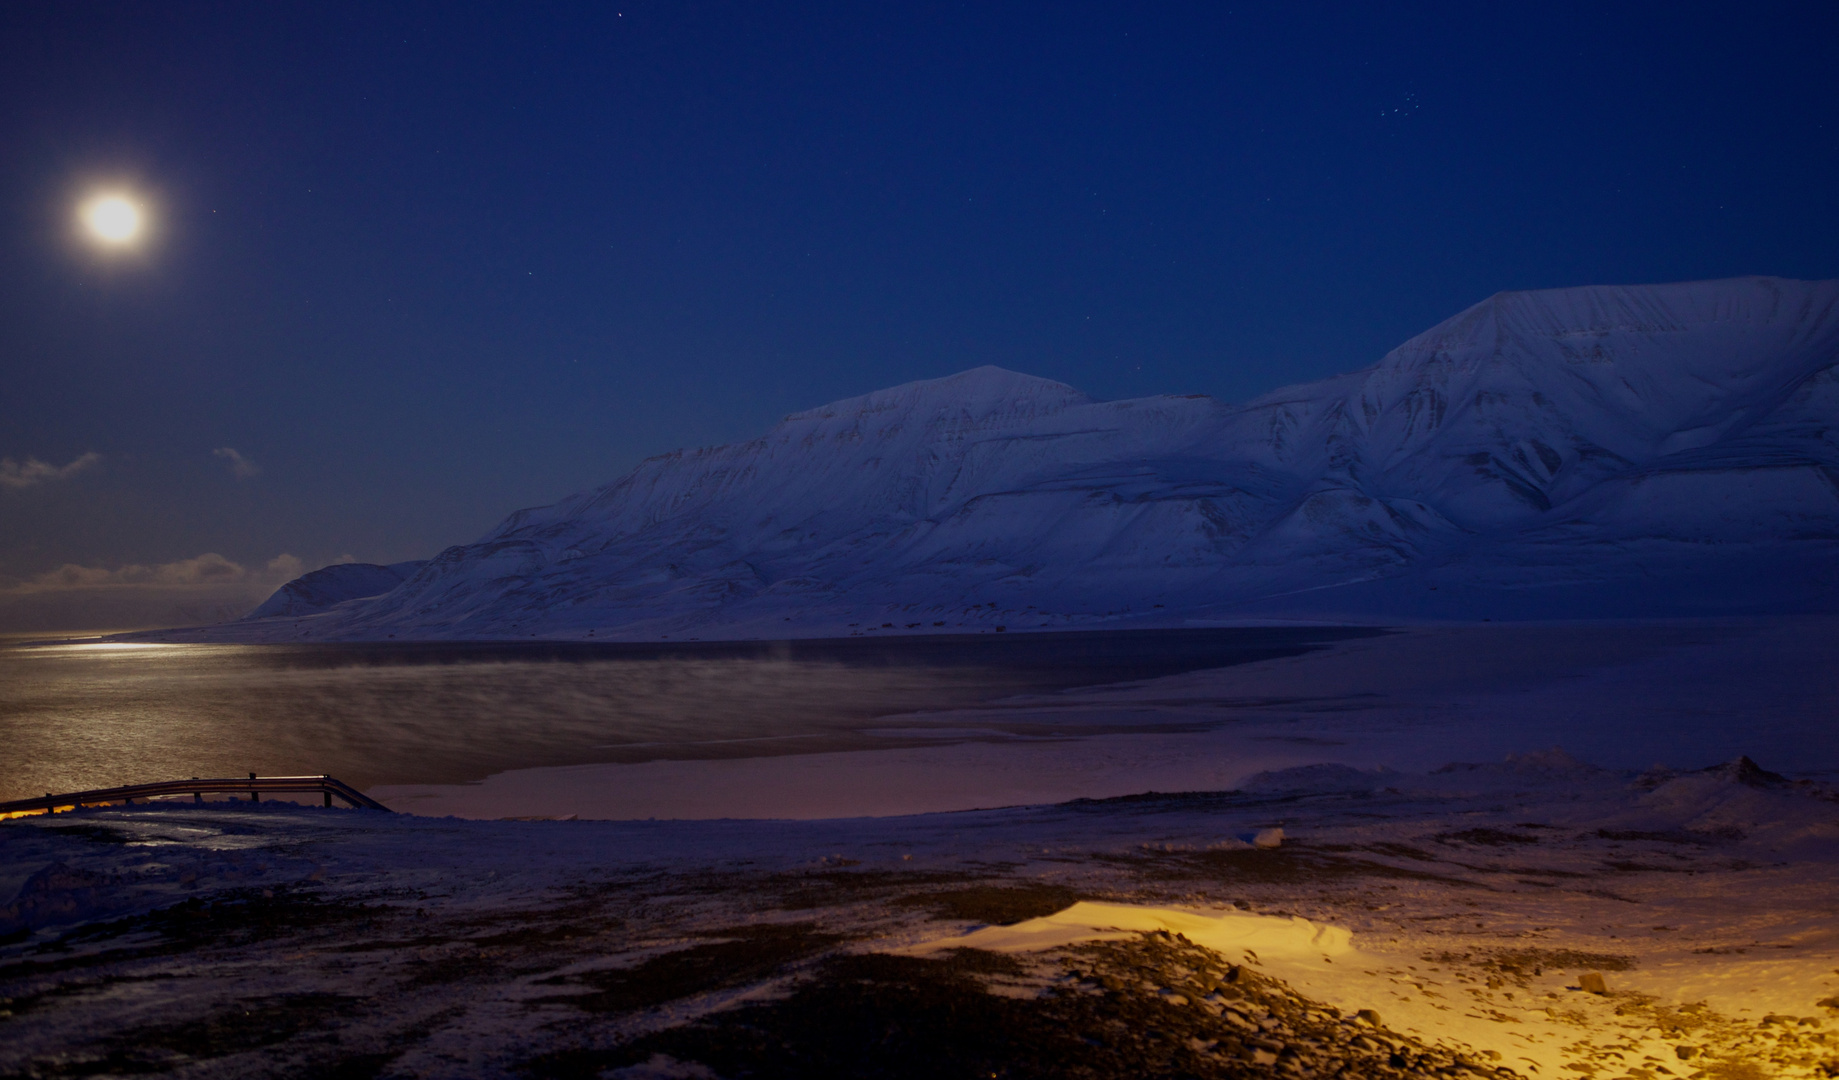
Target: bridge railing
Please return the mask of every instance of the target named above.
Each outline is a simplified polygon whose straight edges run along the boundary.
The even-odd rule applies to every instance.
[[[331,807],[334,795],[353,807],[389,812],[388,808],[341,781],[329,776],[258,776],[252,772],[247,778],[195,778],[124,786],[0,802],[0,817],[45,812],[54,813],[83,808],[132,803],[137,800],[169,799],[191,795],[195,802],[203,802],[206,794],[247,795],[250,802],[259,802],[262,793],[322,793],[325,806]]]

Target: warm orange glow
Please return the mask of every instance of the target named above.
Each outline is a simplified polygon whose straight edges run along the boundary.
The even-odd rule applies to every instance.
[[[34,810],[28,810],[0,813],[0,820],[7,820],[24,817],[42,815],[47,813],[66,812],[74,810],[75,806],[65,806],[46,810],[42,809]]]

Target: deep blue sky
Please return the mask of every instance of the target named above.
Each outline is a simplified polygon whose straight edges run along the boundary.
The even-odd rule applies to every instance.
[[[1839,10],[1827,3],[1378,5],[602,4],[4,4],[0,17],[0,456],[64,465],[90,451],[102,458],[77,474],[0,488],[0,576],[25,578],[66,562],[105,568],[220,553],[235,561],[417,558],[474,537],[510,510],[610,480],[650,453],[753,436],[791,409],[989,362],[1054,378],[1105,398],[1180,391],[1233,399],[1371,363],[1399,341],[1497,290],[1742,275],[1839,277]],[[137,258],[104,260],[70,239],[75,201],[105,180],[152,198],[158,233]],[[234,476],[224,446],[259,465],[260,475]]]

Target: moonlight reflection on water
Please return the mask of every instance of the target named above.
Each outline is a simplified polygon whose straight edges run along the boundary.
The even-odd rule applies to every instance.
[[[0,771],[0,799],[194,775],[329,773],[361,788],[381,783],[456,783],[509,769],[549,765],[802,753],[901,744],[864,732],[879,717],[965,705],[1020,693],[1145,678],[1306,652],[1371,630],[1239,628],[844,641],[678,645],[416,644],[293,646],[84,644],[0,648],[0,739],[9,749]]]

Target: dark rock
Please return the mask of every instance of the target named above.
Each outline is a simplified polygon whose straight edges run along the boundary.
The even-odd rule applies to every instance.
[[[12,904],[0,909],[0,934],[55,923],[80,921],[96,907],[98,889],[110,884],[109,878],[69,866],[61,862],[53,862],[35,873],[24,883]]]
[[[1791,783],[1785,776],[1764,769],[1747,756],[1740,756],[1729,762],[1701,770],[1701,774],[1717,777],[1731,782],[1753,787],[1774,787]]]

